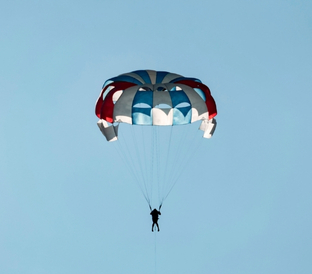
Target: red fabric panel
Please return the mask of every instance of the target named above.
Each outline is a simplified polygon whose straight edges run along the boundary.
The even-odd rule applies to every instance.
[[[208,87],[205,85],[201,83],[195,81],[189,80],[181,80],[174,83],[179,83],[184,84],[192,88],[198,88],[202,90],[205,94],[206,98],[206,103],[205,101],[209,114],[209,120],[217,115],[217,110],[215,101],[211,95],[211,93]]]
[[[108,87],[107,85],[103,90],[102,88],[102,91],[96,103],[95,112],[96,116],[101,119],[101,115],[100,115],[103,103],[103,102],[102,98],[105,91]]]
[[[136,85],[137,84],[126,82],[114,82],[103,89],[97,102],[96,105],[95,111],[97,116],[98,117],[107,121],[108,122],[113,123],[113,113],[114,109],[113,96],[115,92],[120,90],[124,90],[132,86]],[[104,99],[103,100],[103,95],[106,89],[111,86],[115,87],[107,93]]]

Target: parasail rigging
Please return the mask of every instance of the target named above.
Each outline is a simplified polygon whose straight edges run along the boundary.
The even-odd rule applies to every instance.
[[[193,126],[200,123],[199,128],[202,132],[205,139],[212,136],[216,127],[215,117],[217,113],[216,105],[208,87],[196,78],[191,78],[164,71],[144,70],[138,70],[108,79],[104,84],[95,108],[96,116],[100,119],[97,124],[99,128],[108,141],[116,145],[116,149],[121,158],[132,174],[150,208],[155,207],[160,208],[188,164],[192,159],[201,144],[201,139]],[[119,134],[119,127],[122,123],[121,129]]]

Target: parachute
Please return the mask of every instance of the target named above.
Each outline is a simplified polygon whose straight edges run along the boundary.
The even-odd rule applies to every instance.
[[[118,152],[132,173],[150,207],[156,190],[158,198],[157,202],[160,207],[175,184],[185,164],[178,164],[178,160],[187,161],[193,151],[192,145],[197,144],[199,140],[189,141],[185,133],[195,136],[197,135],[189,127],[182,133],[178,131],[179,141],[174,137],[173,128],[182,128],[177,126],[189,126],[197,121],[201,122],[199,128],[203,133],[203,138],[210,138],[213,134],[216,127],[215,117],[217,113],[216,105],[208,87],[196,78],[184,77],[180,75],[164,71],[144,70],[138,70],[108,79],[103,86],[95,108],[96,116],[100,119],[97,124],[103,134],[109,142],[122,143],[121,140],[127,143],[118,145]],[[119,124],[123,124],[124,138],[119,138]],[[180,151],[187,147],[185,154]],[[127,123],[131,128],[126,130]],[[168,175],[168,171],[176,175]],[[180,165],[180,171],[176,171]],[[168,165],[171,160],[171,166]]]

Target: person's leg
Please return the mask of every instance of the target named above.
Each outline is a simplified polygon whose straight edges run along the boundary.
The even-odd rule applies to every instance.
[[[160,231],[158,223],[156,223],[158,230],[159,231]]]

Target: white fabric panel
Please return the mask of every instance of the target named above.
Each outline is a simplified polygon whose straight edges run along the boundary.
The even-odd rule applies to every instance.
[[[119,99],[116,103],[114,107],[113,118],[115,122],[122,122],[130,124],[132,124],[132,103],[138,88],[136,85],[125,90],[122,94]]]
[[[198,113],[198,109],[196,108],[192,108],[192,118],[191,123],[196,122],[194,121],[204,120],[208,119],[209,115],[208,116],[208,112],[202,113],[203,114]]]
[[[173,109],[165,109],[153,108],[152,111],[153,125],[172,125],[173,121]]]
[[[106,137],[107,141],[116,141],[118,138],[118,126],[109,125],[107,122],[107,121],[101,119],[101,120],[98,121],[97,124],[99,128],[105,137]]]
[[[116,102],[122,94],[123,92],[124,91],[120,90],[115,92],[114,93],[112,98],[114,102]]]
[[[201,124],[199,129],[203,131],[204,131],[204,133],[203,137],[206,138],[211,138],[215,130],[217,122],[213,117],[213,119],[207,120],[203,120]]]
[[[172,103],[171,98],[169,92],[158,91],[154,91],[153,94],[153,107],[152,111],[153,125],[172,125],[173,120],[173,116]],[[156,108],[154,107],[160,104],[165,104],[170,106],[172,108]]]
[[[151,80],[151,83],[154,84],[156,83],[156,76],[157,72],[153,70],[146,70]]]
[[[176,84],[179,86],[184,90],[188,97],[190,101],[192,108],[192,118],[191,123],[192,123],[199,120],[208,119],[209,116],[208,113],[207,107],[204,101],[203,100],[194,89],[186,85],[180,84]]]

